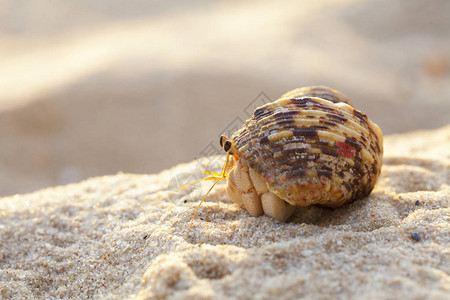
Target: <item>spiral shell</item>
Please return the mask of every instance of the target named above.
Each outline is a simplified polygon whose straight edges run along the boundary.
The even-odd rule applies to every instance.
[[[383,147],[383,136],[379,127],[375,124],[362,112],[350,106],[347,97],[335,90],[324,87],[307,87],[288,92],[277,101],[261,106],[255,110],[252,117],[246,121],[242,128],[234,133],[231,138],[236,156],[247,164],[250,170],[262,175],[269,191],[293,206],[305,206],[316,204],[332,207],[337,207],[368,195],[372,190],[381,171]]]

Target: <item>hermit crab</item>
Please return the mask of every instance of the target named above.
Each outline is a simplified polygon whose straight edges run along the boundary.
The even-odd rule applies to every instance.
[[[202,200],[195,213],[216,183],[222,180],[227,180],[227,194],[238,205],[246,209],[251,215],[256,217],[265,214],[283,222],[292,214],[295,206],[321,205],[334,208],[367,196],[372,190],[381,171],[383,148],[383,136],[379,127],[375,124],[362,112],[353,108],[343,94],[331,88],[315,86],[292,90],[277,100],[257,108],[245,124],[230,137],[222,136],[219,143],[226,153],[226,160],[221,173],[204,172],[210,176],[201,180],[211,180],[215,181],[211,188]]]

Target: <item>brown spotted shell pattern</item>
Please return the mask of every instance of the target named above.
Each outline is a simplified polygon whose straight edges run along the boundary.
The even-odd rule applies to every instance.
[[[381,171],[383,148],[383,136],[379,127],[375,124],[362,112],[353,108],[346,97],[338,91],[325,87],[305,87],[288,92],[276,101],[257,108],[251,118],[246,121],[242,128],[233,134],[230,140],[232,144],[234,162],[234,166],[230,173],[228,193],[235,202],[247,208],[252,215],[268,214],[280,220],[285,220],[293,212],[291,206],[306,206],[316,204],[332,207],[337,207],[364,197],[370,194]],[[265,203],[263,197],[276,199],[287,205],[281,205],[282,213],[272,213],[273,208],[263,209],[258,201]],[[242,175],[250,182],[247,188],[239,190],[235,187],[242,186]],[[242,204],[243,196],[253,193],[250,202]]]

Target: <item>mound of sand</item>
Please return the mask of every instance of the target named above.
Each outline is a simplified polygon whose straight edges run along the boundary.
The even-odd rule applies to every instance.
[[[275,297],[298,299],[304,297],[318,299],[347,298],[382,299],[447,299],[450,289],[450,238],[449,211],[450,187],[449,170],[450,126],[439,130],[387,137],[385,143],[386,153],[381,177],[374,191],[369,197],[335,210],[314,207],[296,210],[290,222],[284,224],[267,217],[254,218],[231,202],[226,195],[224,185],[219,185],[206,200],[188,236],[187,231],[190,220],[198,202],[198,190],[185,190],[159,202],[155,201],[164,190],[176,188],[175,176],[180,180],[188,180],[200,175],[210,162],[208,158],[175,167],[155,175],[120,174],[94,178],[78,183],[0,199],[0,295],[4,298],[81,298],[94,297],[117,298],[130,297],[145,298],[208,299],[212,298],[253,299],[269,299]]]

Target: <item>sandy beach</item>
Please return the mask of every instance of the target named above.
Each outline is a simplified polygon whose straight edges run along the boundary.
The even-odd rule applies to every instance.
[[[450,290],[450,210],[450,159],[448,151],[450,144],[450,126],[441,129],[387,137],[385,143],[385,161],[379,182],[369,197],[334,210],[317,207],[297,209],[288,223],[281,223],[268,217],[252,217],[232,203],[221,183],[207,198],[188,236],[186,232],[198,202],[197,189],[185,190],[160,201],[155,201],[168,190],[176,188],[171,179],[180,174],[199,176],[209,162],[209,158],[177,166],[154,175],[121,174],[94,178],[78,183],[0,199],[0,295],[4,298],[66,298],[209,299],[271,299],[275,297],[286,299],[355,299],[446,299]],[[418,147],[416,141],[427,138],[436,142],[432,145]]]

